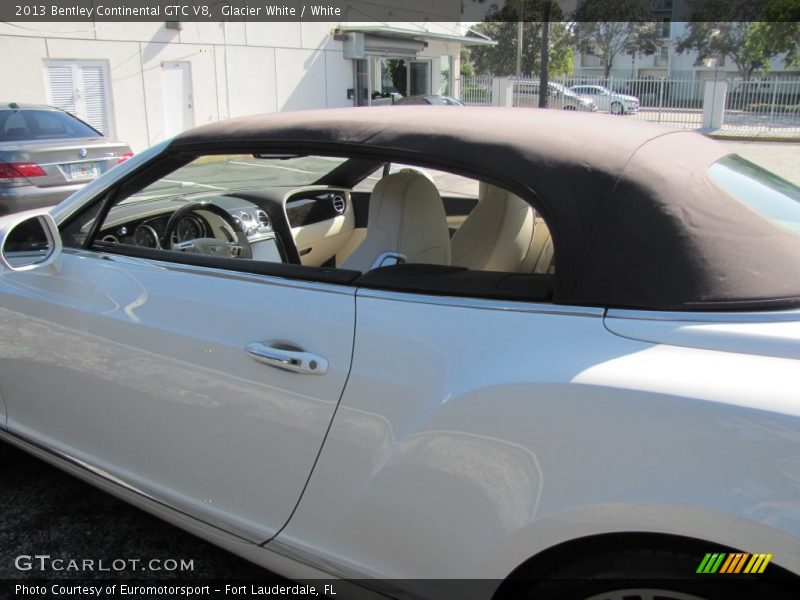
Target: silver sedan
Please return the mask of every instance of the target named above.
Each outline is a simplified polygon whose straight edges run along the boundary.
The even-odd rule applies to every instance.
[[[55,205],[78,189],[119,163],[133,156],[127,144],[112,140],[71,114],[50,106],[12,103],[0,104],[0,215],[19,211]]]

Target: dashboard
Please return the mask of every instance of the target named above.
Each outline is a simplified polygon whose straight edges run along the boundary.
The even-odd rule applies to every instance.
[[[275,188],[217,193],[199,193],[167,198],[123,202],[112,208],[96,238],[102,246],[121,244],[143,248],[202,253],[275,262],[307,264],[301,257],[307,255],[307,238],[325,237],[330,231],[329,225],[354,220],[349,190],[322,186],[310,186],[305,188]],[[305,248],[298,252],[300,240]],[[325,244],[314,244],[323,249]]]
[[[347,192],[340,190],[331,191],[327,190],[320,191],[314,190],[308,190],[294,193],[287,197],[285,204],[288,221],[292,228],[304,226],[336,218],[346,212],[347,203],[346,198]]]
[[[147,218],[137,221],[127,222],[116,227],[102,231],[100,237],[101,241],[109,243],[121,243],[149,248],[170,248],[164,237],[165,228],[170,214]],[[170,242],[176,243],[204,237],[211,228],[205,218],[193,214],[182,217]]]

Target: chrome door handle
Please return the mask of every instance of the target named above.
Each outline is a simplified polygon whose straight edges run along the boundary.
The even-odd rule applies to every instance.
[[[261,342],[254,342],[246,345],[246,351],[251,357],[259,362],[284,370],[302,374],[322,375],[328,372],[328,361],[324,358],[312,353],[268,344]]]

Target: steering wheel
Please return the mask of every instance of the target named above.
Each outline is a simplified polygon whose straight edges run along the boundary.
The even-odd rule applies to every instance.
[[[164,241],[169,244],[170,249],[185,252],[216,256],[227,258],[251,258],[252,254],[249,242],[241,223],[222,208],[210,202],[190,202],[180,208],[171,215],[164,229]],[[229,225],[236,235],[236,241],[225,241],[212,237],[207,237],[177,242],[173,241],[178,225],[182,218],[191,213],[200,210],[212,213]]]

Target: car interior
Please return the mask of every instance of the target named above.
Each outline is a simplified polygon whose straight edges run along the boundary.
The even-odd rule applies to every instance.
[[[554,249],[547,224],[526,201],[504,189],[483,181],[424,167],[353,158],[313,157],[301,155],[202,155],[127,194],[121,190],[117,199],[62,226],[65,247],[84,247],[112,254],[122,254],[193,265],[380,289],[453,296],[466,296],[552,302],[554,278]]]

